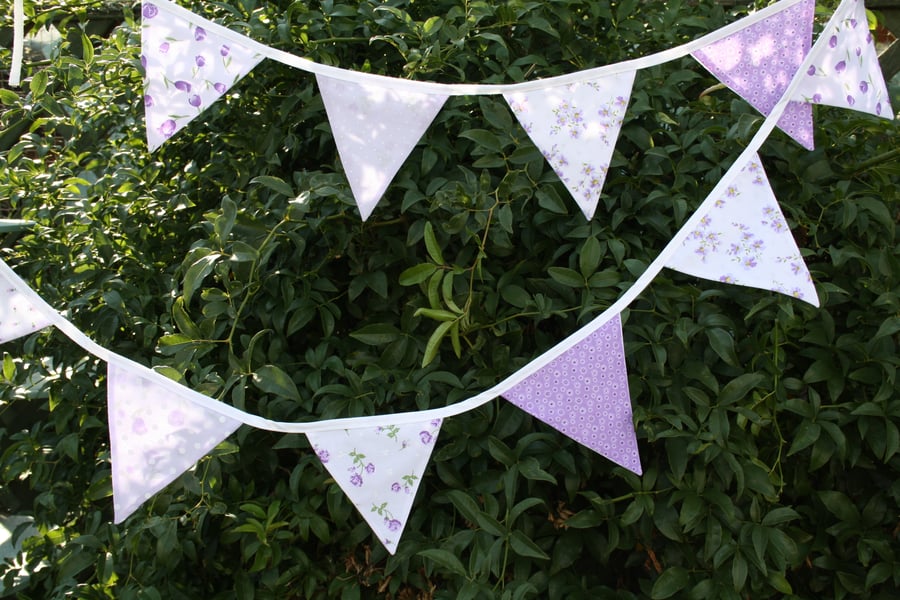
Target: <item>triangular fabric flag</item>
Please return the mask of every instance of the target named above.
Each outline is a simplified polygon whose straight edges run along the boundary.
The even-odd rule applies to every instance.
[[[635,76],[635,70],[589,81],[548,87],[533,91],[504,94],[504,97],[522,126],[558,176],[566,186],[587,219],[591,219],[596,209],[628,103]]]
[[[893,111],[890,104],[889,95],[881,70],[873,37],[869,29],[865,8],[862,2],[847,3],[847,14],[842,18],[836,18],[830,28],[822,33],[813,51],[812,64],[808,69],[795,97],[802,98],[808,102],[856,110],[893,120]]]
[[[201,113],[248,73],[262,60],[263,56],[236,42],[226,39],[160,7],[146,0],[142,4],[141,62],[144,69],[144,97],[146,130],[148,145],[152,152]]]
[[[108,365],[108,409],[115,521],[119,524],[143,503],[187,470],[238,428],[240,422],[203,407],[190,399],[196,393],[186,388],[182,394],[162,376],[147,368],[111,360]]]
[[[692,53],[693,57],[722,82],[763,114],[767,116],[785,91],[811,47],[815,0],[805,0]],[[813,150],[814,144],[812,110],[808,103],[791,101],[777,123],[778,127],[807,149]]]
[[[707,207],[697,226],[684,240],[682,245],[666,263],[667,267],[691,275],[711,280],[765,289],[792,296],[818,307],[818,297],[808,270],[768,181],[758,156],[754,154],[743,166],[733,165],[731,172],[740,169],[723,193],[712,202],[707,199],[702,206]]]
[[[52,324],[51,320],[43,311],[39,310],[33,300],[21,290],[24,285],[17,277],[11,278],[0,270],[0,343],[10,341],[39,330]]]
[[[419,92],[374,81],[359,83],[317,75],[317,80],[343,167],[363,220],[367,219],[401,166],[434,119],[447,99],[447,95]]]
[[[575,440],[612,461],[639,475],[642,471],[633,420],[620,318],[618,314],[609,321],[548,364],[502,395],[510,402]]]
[[[394,554],[406,523],[419,485],[439,434],[441,419],[384,426],[309,432],[307,436],[320,460],[366,521],[388,551]]]

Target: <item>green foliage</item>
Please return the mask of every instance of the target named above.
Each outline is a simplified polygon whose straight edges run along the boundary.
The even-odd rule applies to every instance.
[[[243,428],[119,526],[113,526],[103,364],[51,329],[4,346],[0,392],[0,496],[7,509],[33,516],[40,534],[25,541],[27,580],[12,563],[0,568],[6,590],[20,598],[633,598],[895,597],[900,579],[897,515],[900,510],[900,395],[896,378],[900,291],[897,239],[898,125],[854,113],[816,108],[816,151],[807,152],[776,131],[762,148],[763,161],[822,296],[821,310],[776,294],[663,273],[623,315],[628,367],[644,475],[636,478],[501,400],[446,421],[397,555],[389,557],[300,437]],[[0,190],[8,215],[35,221],[35,229],[5,237],[3,257],[45,299],[100,344],[227,403],[270,419],[290,422],[444,407],[492,386],[614,302],[667,243],[754,133],[762,118],[726,90],[701,94],[716,82],[689,58],[640,72],[596,219],[587,222],[499,97],[451,98],[367,222],[361,223],[341,170],[313,76],[265,61],[229,94],[153,155],[143,141],[138,29],[130,5],[109,37],[68,36],[48,66],[31,71],[22,95],[2,91]],[[734,19],[712,2],[455,2],[193,2],[193,9],[271,45],[343,68],[447,82],[516,82],[643,56],[693,38]]]

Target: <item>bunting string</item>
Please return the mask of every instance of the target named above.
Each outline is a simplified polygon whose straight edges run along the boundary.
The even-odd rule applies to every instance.
[[[873,45],[857,26],[866,17],[860,0],[843,0],[813,45],[792,41],[773,54],[781,66],[756,105],[767,116],[739,157],[651,264],[607,310],[494,386],[454,405],[428,410],[297,423],[268,420],[210,398],[97,344],[51,307],[0,260],[0,341],[6,341],[52,324],[85,350],[108,363],[108,401],[116,523],[121,521],[243,424],[276,432],[306,434],[317,455],[390,553],[394,552],[443,421],[503,397],[572,438],[637,474],[641,473],[628,390],[620,316],[665,267],[712,280],[773,290],[819,306],[815,288],[767,179],[757,152],[775,127],[783,127],[802,144],[808,141],[805,111],[809,103],[826,103],[891,116]],[[593,213],[636,70],[693,53],[712,72],[728,73],[729,85],[743,96],[756,94],[742,82],[744,58],[736,55],[734,64],[721,63],[709,44],[739,45],[753,62],[753,45],[775,39],[766,20],[796,6],[799,24],[810,15],[813,0],[785,0],[691,43],[644,58],[540,81],[506,85],[441,84],[394,79],[325,66],[264,46],[164,0],[143,4],[145,24],[165,10],[189,22],[177,35],[146,34],[141,41],[148,71],[161,64],[159,54],[180,53],[186,78],[170,77],[151,85],[144,103],[150,109],[167,94],[184,104],[184,110],[201,109],[266,57],[315,73],[343,162],[363,218],[367,217],[402,162],[450,95],[503,94],[512,110],[589,218]],[[179,126],[164,119],[148,127],[148,143],[162,144]],[[388,112],[387,126],[361,134],[352,120]],[[839,75],[836,82],[815,77],[829,68]],[[360,157],[374,147],[379,160]]]

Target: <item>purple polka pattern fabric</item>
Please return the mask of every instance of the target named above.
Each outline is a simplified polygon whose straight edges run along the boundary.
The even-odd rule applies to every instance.
[[[164,377],[152,370],[111,361],[108,365],[108,409],[115,522],[120,523],[142,504],[188,469],[238,428],[240,422],[215,413],[192,401],[190,396],[195,393],[185,387],[184,394],[173,393],[171,386],[162,384]]]
[[[142,5],[142,47],[141,62],[145,73],[144,88],[145,122],[149,150],[155,150],[205,110],[258,64],[264,58],[241,45],[223,38],[205,29],[168,12],[151,2],[145,1]]]
[[[50,319],[37,309],[28,296],[21,291],[20,282],[11,280],[0,272],[0,343],[10,341],[39,330],[51,324]]]
[[[638,475],[642,473],[633,419],[624,353],[620,316],[616,315],[608,322],[547,365],[505,393],[503,397],[525,411],[589,448]]]
[[[732,179],[726,189],[712,201],[707,200],[701,207],[703,215],[695,228],[683,242],[681,247],[666,263],[666,267],[694,276],[721,282],[748,286],[779,292],[818,306],[818,297],[810,275],[768,181],[758,156],[754,155],[744,165],[735,164],[724,177]]]
[[[422,479],[440,430],[442,420],[435,419],[417,423],[311,432],[307,436],[319,459],[351,501],[389,552],[394,554],[405,526],[419,485]]]
[[[781,97],[810,49],[815,5],[814,0],[804,1],[693,53],[691,55],[721,81],[763,114],[767,116]],[[808,103],[791,101],[778,122],[778,127],[807,149],[814,149],[812,110]]]
[[[401,166],[447,100],[447,95],[414,92],[372,83],[362,84],[317,75],[317,80],[344,170],[363,220],[367,219]]]
[[[862,2],[858,1],[847,5],[848,11],[843,17],[836,18],[832,27],[822,33],[813,51],[812,64],[807,70],[796,97],[812,103],[852,109],[893,120],[893,112],[889,100],[889,95],[880,67],[872,34],[869,30],[865,8]]]
[[[552,86],[534,91],[505,94],[504,97],[524,129],[569,191],[588,220],[594,215],[626,111],[636,71],[629,71],[585,82]]]

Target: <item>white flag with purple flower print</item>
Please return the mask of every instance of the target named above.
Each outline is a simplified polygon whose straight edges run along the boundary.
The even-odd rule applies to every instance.
[[[34,294],[25,293],[27,286],[1,259],[2,268],[0,272],[0,343],[10,341],[39,330],[51,324],[51,320],[46,311],[51,309],[43,300],[33,298]],[[38,305],[37,299],[44,305]]]
[[[440,419],[416,423],[312,432],[306,433],[319,459],[359,511],[388,551],[394,554],[410,513],[414,498],[435,445],[441,424]]]
[[[813,103],[851,109],[893,119],[893,113],[889,100],[889,95],[880,67],[872,33],[869,29],[865,7],[861,1],[842,4],[844,14],[835,17],[830,28],[822,32],[812,51],[811,64],[794,97]]]
[[[384,78],[373,77],[370,82],[362,83],[348,81],[317,75],[317,81],[344,170],[363,220],[367,219],[406,159],[427,129],[447,99],[446,95],[413,91],[406,88],[394,87],[386,84]]]
[[[696,227],[684,240],[681,246],[666,263],[667,267],[691,275],[711,280],[765,289],[792,296],[818,307],[818,297],[810,275],[768,181],[758,156],[754,154],[744,165],[735,164],[722,179],[732,179],[721,195],[714,199],[708,197],[700,208],[705,212]]]
[[[166,5],[145,1],[142,6],[141,62],[145,72],[144,87],[145,120],[148,145],[152,152],[201,113],[255,67],[264,57],[237,43],[228,40],[167,11]]]
[[[201,395],[149,369],[121,359],[113,359],[108,364],[108,410],[115,523],[120,523],[142,504],[188,469],[238,428],[241,423],[205,408],[191,399]]]
[[[693,57],[725,84],[763,114],[768,115],[787,88],[810,48],[815,7],[815,0],[805,0],[692,53]],[[808,103],[795,101],[788,104],[777,126],[809,150],[814,148],[812,110]]]
[[[504,97],[524,129],[566,186],[587,219],[591,219],[596,209],[614,149],[623,121],[635,76],[634,70],[589,81],[548,87],[534,91],[505,94]]]

